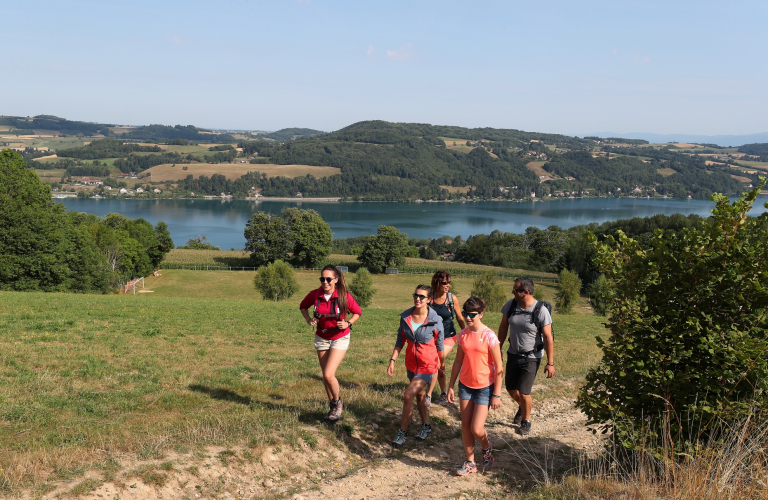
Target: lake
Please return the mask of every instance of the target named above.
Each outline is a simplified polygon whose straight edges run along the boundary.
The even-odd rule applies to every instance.
[[[622,198],[586,198],[523,202],[498,202],[492,201],[457,203],[359,202],[331,203],[304,201],[298,203],[269,201],[173,199],[139,200],[80,199],[68,198],[61,201],[68,209],[101,216],[114,212],[123,214],[129,218],[143,218],[154,225],[161,220],[167,223],[175,245],[181,245],[198,235],[204,235],[215,245],[227,250],[231,248],[243,248],[245,244],[243,233],[246,223],[255,211],[279,213],[282,208],[290,206],[316,210],[330,226],[335,238],[375,234],[379,225],[394,226],[411,237],[434,238],[445,235],[466,237],[480,233],[487,234],[497,229],[504,232],[523,233],[528,226],[543,228],[554,225],[564,228],[596,222],[673,213],[708,215],[714,204],[706,200]],[[768,196],[759,196],[751,215],[757,215],[765,210],[762,205],[768,200]]]

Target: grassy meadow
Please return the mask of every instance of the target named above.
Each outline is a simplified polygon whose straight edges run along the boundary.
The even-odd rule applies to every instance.
[[[88,470],[102,471],[105,479],[116,470],[115,455],[158,459],[171,450],[182,451],[212,445],[244,446],[256,451],[266,445],[294,446],[317,435],[344,445],[338,434],[376,422],[381,426],[380,439],[387,440],[396,423],[382,417],[382,409],[398,409],[406,382],[403,364],[398,364],[395,378],[386,377],[385,372],[394,342],[399,312],[410,306],[412,289],[428,277],[406,275],[373,277],[378,293],[354,330],[350,350],[338,372],[346,404],[343,431],[327,429],[320,421],[328,407],[312,342],[313,330],[305,324],[296,306],[302,296],[317,285],[318,272],[297,272],[301,290],[292,300],[279,303],[263,301],[252,286],[253,272],[164,270],[159,277],[146,278],[146,294],[106,296],[2,292],[0,300],[0,496],[32,487],[39,493],[50,490],[56,481],[80,477]],[[600,360],[594,337],[602,332],[601,320],[582,304],[573,315],[555,315],[558,374],[553,380],[538,379],[539,397],[573,395],[588,369]],[[472,286],[470,278],[454,279],[459,297],[466,297]],[[502,316],[493,312],[486,315],[486,323],[496,330]],[[552,299],[553,288],[545,285],[545,298]],[[508,294],[513,283],[504,281]]]

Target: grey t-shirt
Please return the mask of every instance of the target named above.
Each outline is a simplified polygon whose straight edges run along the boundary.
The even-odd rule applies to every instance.
[[[508,353],[515,354],[519,352],[526,352],[535,349],[538,335],[538,330],[535,324],[531,321],[533,312],[538,301],[536,301],[529,309],[522,309],[518,303],[517,310],[515,315],[508,319],[509,325],[509,339],[510,345],[508,349]],[[552,320],[549,312],[546,307],[541,307],[539,313],[539,319],[542,327],[552,324]],[[515,299],[510,300],[502,307],[501,312],[505,317],[509,316],[510,309]],[[542,358],[544,351],[542,350],[528,355],[528,357],[535,358]]]

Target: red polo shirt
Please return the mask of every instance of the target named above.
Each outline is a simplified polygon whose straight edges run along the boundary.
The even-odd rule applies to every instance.
[[[307,294],[300,304],[300,309],[308,309],[315,306],[315,313],[323,315],[338,313],[338,306],[337,302],[338,296],[338,290],[335,289],[329,301],[325,299],[322,287],[320,287]],[[343,314],[339,318],[333,317],[324,317],[318,319],[317,330],[317,335],[327,340],[336,340],[350,333],[350,328],[342,330],[337,328],[337,322],[341,319],[346,319],[347,314]],[[361,309],[351,294],[347,293],[347,309],[350,314],[362,314]],[[334,311],[331,310],[332,303],[336,306]],[[323,334],[322,330],[329,330]]]

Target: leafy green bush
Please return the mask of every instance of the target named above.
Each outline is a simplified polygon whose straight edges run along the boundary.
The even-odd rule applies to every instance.
[[[484,271],[481,276],[475,279],[473,283],[473,288],[470,294],[483,299],[486,303],[486,310],[491,311],[499,311],[506,301],[506,294],[503,285],[497,281],[496,275],[490,271]]]
[[[373,280],[370,272],[365,268],[360,268],[357,271],[349,286],[350,291],[360,306],[365,307],[369,306],[376,291],[373,287]]]
[[[408,238],[407,234],[399,232],[395,227],[382,225],[378,227],[377,235],[368,239],[359,256],[358,259],[365,267],[374,272],[384,272],[387,267],[398,267],[405,264],[406,253],[408,250]]]
[[[563,269],[558,276],[557,291],[555,295],[555,306],[558,312],[567,314],[572,312],[574,306],[579,299],[582,283],[577,274],[566,269]]]
[[[612,292],[607,279],[603,273],[590,285],[589,290],[590,302],[594,312],[605,317],[608,311],[609,301]]]
[[[278,301],[287,299],[294,295],[299,289],[299,285],[294,275],[294,272],[290,265],[279,260],[278,260],[258,270],[254,279],[255,288],[260,292],[264,300],[269,300]]]
[[[747,214],[765,182],[763,177],[759,186],[731,203],[725,195],[715,194],[711,198],[716,205],[711,218],[675,235],[657,231],[648,249],[621,233],[616,241],[610,236],[604,244],[591,237],[597,253],[597,263],[606,276],[614,293],[608,300],[610,338],[597,338],[604,355],[601,363],[588,373],[586,385],[579,392],[577,405],[588,417],[588,423],[613,432],[618,442],[628,447],[638,447],[630,441],[632,434],[644,435],[659,442],[659,435],[668,435],[675,446],[698,445],[715,427],[728,425],[766,407],[768,382],[768,286],[768,212],[752,219]]]

